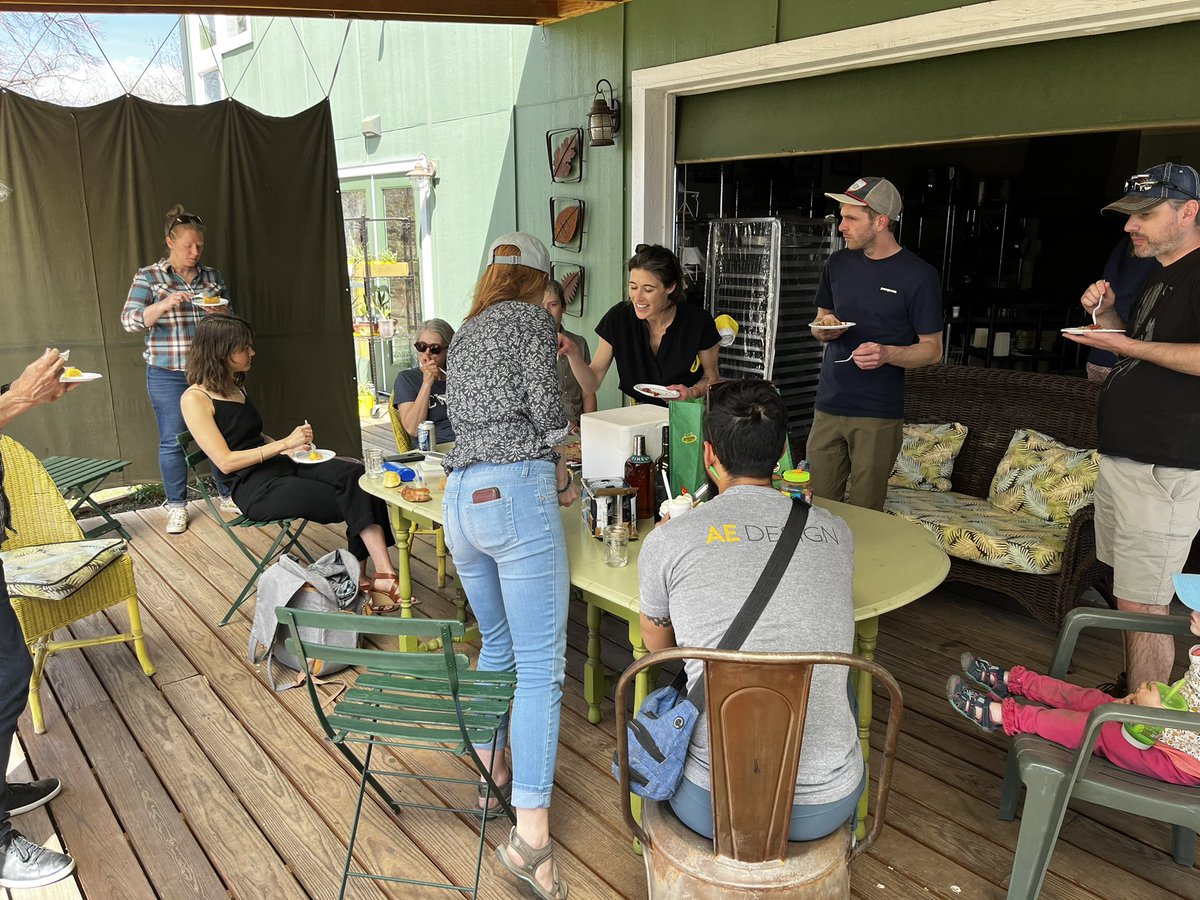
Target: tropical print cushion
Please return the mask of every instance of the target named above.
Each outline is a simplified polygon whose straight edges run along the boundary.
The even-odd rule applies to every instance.
[[[71,595],[112,561],[126,552],[125,540],[110,538],[29,546],[1,553],[9,593],[14,596],[29,597],[51,600],[61,600]]]
[[[951,476],[955,460],[962,447],[968,432],[968,428],[960,423],[934,424],[904,424],[902,445],[889,478],[889,485],[895,487],[942,492],[951,491]]]
[[[932,533],[940,546],[950,555],[990,566],[1035,574],[1052,574],[1060,571],[1068,528],[1021,513],[1006,513],[983,499],[955,492],[937,492],[892,488],[888,494],[885,511],[922,525]]]
[[[1043,433],[1030,429],[1017,429],[998,467],[989,491],[988,501],[1005,512],[1019,512],[1061,525],[1068,525],[1073,514],[1079,509],[1092,503],[1093,493],[1099,469],[1099,454],[1097,450],[1072,448]]]

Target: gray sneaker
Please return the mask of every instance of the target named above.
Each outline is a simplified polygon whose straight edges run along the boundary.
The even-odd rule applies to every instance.
[[[0,847],[0,887],[8,889],[34,888],[52,884],[68,876],[75,868],[75,862],[70,856],[50,850],[32,842],[16,831],[11,831],[8,837]]]
[[[181,534],[187,530],[189,519],[188,511],[186,507],[169,507],[166,528],[166,533],[171,534]]]
[[[19,815],[40,807],[58,795],[61,790],[61,781],[56,778],[46,778],[34,782],[24,783],[8,783],[4,811],[10,816]]]

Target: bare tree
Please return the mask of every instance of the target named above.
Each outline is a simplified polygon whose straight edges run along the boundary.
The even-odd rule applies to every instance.
[[[180,34],[183,21],[181,17],[164,41],[148,41],[150,59],[147,69],[137,79],[135,88],[131,83],[130,87],[137,96],[160,103],[181,105],[187,103],[184,75]]]
[[[85,87],[88,73],[102,62],[92,32],[99,36],[99,26],[94,18],[79,14],[0,13],[0,84],[51,102],[62,102],[70,99]]]

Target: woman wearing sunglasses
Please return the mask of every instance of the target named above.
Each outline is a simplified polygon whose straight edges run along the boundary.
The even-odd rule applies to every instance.
[[[418,355],[418,366],[399,372],[395,381],[392,401],[397,410],[406,433],[415,438],[420,423],[429,419],[435,424],[437,444],[455,441],[455,433],[447,412],[444,396],[446,388],[446,360],[448,347],[454,335],[454,329],[444,320],[435,318],[421,322],[414,348]]]
[[[158,425],[160,470],[163,480],[168,512],[166,533],[181,534],[188,526],[186,461],[176,436],[185,429],[179,401],[188,386],[185,371],[197,325],[207,316],[229,312],[227,287],[220,272],[199,262],[205,245],[205,226],[202,219],[178,204],[166,214],[165,233],[167,256],[137,271],[121,314],[121,324],[125,331],[145,333],[144,357],[147,364],[147,390]],[[214,472],[223,510],[235,514],[239,512],[231,497],[229,482]]]

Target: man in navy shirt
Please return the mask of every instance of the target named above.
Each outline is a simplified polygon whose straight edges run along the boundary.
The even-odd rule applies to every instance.
[[[818,324],[826,317],[853,324],[841,329],[812,328],[812,335],[826,344],[807,449],[814,495],[840,501],[847,496],[850,504],[882,510],[890,474],[902,440],[904,370],[936,363],[942,358],[942,311],[940,278],[934,268],[898,244],[893,232],[902,210],[901,195],[887,179],[872,176],[858,179],[842,194],[825,194],[840,203],[840,230],[847,247],[833,254],[823,270],[816,297]]]

